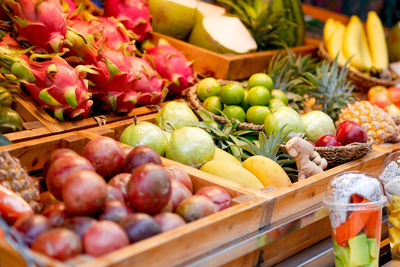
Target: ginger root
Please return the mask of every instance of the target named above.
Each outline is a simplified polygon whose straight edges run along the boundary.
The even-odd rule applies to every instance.
[[[290,155],[295,159],[298,171],[298,181],[302,180],[314,175],[322,172],[327,166],[327,161],[318,154],[318,152],[314,151],[314,147],[307,141],[303,139],[298,137],[294,137],[288,141],[285,147],[289,155]]]

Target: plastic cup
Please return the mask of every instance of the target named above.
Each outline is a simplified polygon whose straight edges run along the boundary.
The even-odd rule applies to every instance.
[[[354,267],[363,266],[374,267],[379,265],[379,253],[381,236],[382,216],[382,209],[386,202],[386,198],[383,194],[383,190],[378,180],[366,174],[357,172],[348,172],[337,176],[333,181],[337,178],[346,178],[347,174],[349,179],[342,179],[342,184],[336,183],[337,188],[333,188],[332,183],[328,189],[324,204],[328,207],[331,224],[335,261],[336,267]],[[376,201],[370,201],[365,196],[369,193],[374,194],[372,199]],[[362,187],[369,187],[375,191],[363,191]],[[352,183],[352,179],[358,177],[357,183]],[[339,184],[344,187],[338,187]]]

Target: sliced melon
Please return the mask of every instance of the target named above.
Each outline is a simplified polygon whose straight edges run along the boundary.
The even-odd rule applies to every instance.
[[[210,17],[206,16],[201,22],[196,23],[189,38],[189,42],[193,44],[218,53],[232,53],[239,54],[246,53],[257,50],[257,44],[250,33],[239,19],[235,17],[221,16],[214,16]]]
[[[149,4],[150,10],[152,17],[152,26],[155,31],[160,33],[165,34],[178,39],[185,39],[188,35],[194,26],[196,17],[198,1],[194,0],[149,0]]]

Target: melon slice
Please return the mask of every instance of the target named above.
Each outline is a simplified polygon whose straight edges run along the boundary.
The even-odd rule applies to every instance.
[[[197,9],[198,1],[194,0],[149,0],[149,6],[152,17],[152,26],[155,31],[160,33],[165,34],[178,39],[185,39],[188,35],[195,24],[196,18]]]
[[[257,50],[257,45],[251,34],[239,19],[235,17],[221,16],[214,16],[210,17],[206,16],[199,22],[195,25],[189,38],[189,42],[193,44],[218,53],[232,53],[239,54],[246,53]]]

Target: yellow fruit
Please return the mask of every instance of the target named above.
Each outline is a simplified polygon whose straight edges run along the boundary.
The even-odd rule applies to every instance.
[[[201,166],[200,170],[220,177],[242,185],[247,187],[256,189],[260,189],[264,187],[262,183],[250,172],[244,168],[233,163],[224,161],[217,160],[213,160],[206,163]]]
[[[366,45],[365,35],[362,24],[360,20],[357,16],[352,16],[346,28],[344,36],[343,41],[342,47],[345,58],[351,58],[350,63],[356,68],[361,71],[369,70],[372,66],[371,59],[369,58],[364,59],[363,57],[369,51],[365,51],[365,43]],[[368,45],[366,49],[368,50]]]
[[[326,45],[328,41],[333,33],[336,29],[336,25],[337,25],[335,20],[331,18],[329,18],[325,23],[323,30],[323,38]]]
[[[338,62],[340,65],[344,65],[346,63],[346,59],[343,54],[342,49],[342,45],[346,27],[341,23],[339,22],[338,21],[336,29],[334,31],[331,35],[326,44],[328,52],[332,58],[334,58],[339,54],[338,58]]]
[[[400,219],[396,217],[392,216],[388,216],[388,220],[396,227],[394,228],[400,228]],[[400,242],[400,240],[399,238],[397,242]]]
[[[336,121],[336,126],[339,126],[342,122],[347,121],[352,121],[356,122],[361,125],[368,135],[368,139],[372,139],[374,142],[378,144],[386,142],[397,142],[399,138],[399,127],[395,123],[391,117],[382,109],[377,106],[373,105],[367,101],[360,101],[348,105],[342,109],[337,122]]]
[[[241,162],[235,157],[229,153],[217,147],[215,147],[215,152],[213,160],[217,160],[222,161],[229,162],[236,165],[241,166],[242,166]]]
[[[390,242],[394,244],[400,244],[400,230],[395,227],[391,227],[389,230]]]
[[[281,166],[274,161],[264,156],[257,155],[249,158],[243,162],[242,166],[248,170],[256,176],[261,182],[265,186],[271,186],[282,187],[287,186],[291,184],[291,182],[288,176]]]
[[[372,60],[368,43],[366,36],[366,34],[363,26],[362,25],[361,36],[361,42],[360,44],[361,56],[365,65],[367,70],[371,69],[373,67],[373,63]]]
[[[380,70],[384,69],[388,69],[389,60],[388,51],[384,30],[382,23],[375,11],[369,11],[366,25],[367,33],[369,41],[369,46],[373,64],[374,67]]]

